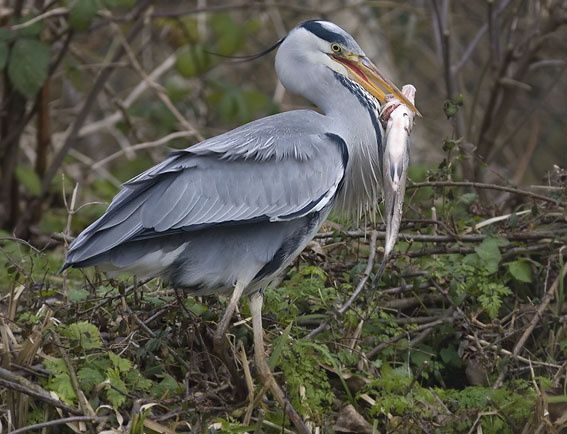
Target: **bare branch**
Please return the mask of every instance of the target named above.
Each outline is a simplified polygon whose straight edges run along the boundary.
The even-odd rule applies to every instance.
[[[107,420],[107,417],[93,416],[74,416],[70,417],[52,420],[20,428],[9,432],[9,434],[19,434],[34,430],[38,430],[41,429],[55,426],[65,424],[77,422],[103,422]]]

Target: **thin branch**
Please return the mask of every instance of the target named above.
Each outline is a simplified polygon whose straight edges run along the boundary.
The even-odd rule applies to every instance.
[[[149,87],[149,83],[157,81],[160,77],[172,68],[175,64],[177,57],[175,53],[168,57],[147,76],[151,81],[142,80],[130,93],[121,104],[121,109],[116,111],[112,114],[102,119],[83,126],[78,133],[78,137],[83,137],[96,132],[101,129],[110,127],[122,119],[124,115],[125,110],[129,108]]]
[[[392,258],[395,259],[401,257],[414,258],[434,255],[455,254],[459,254],[464,255],[475,252],[475,247],[463,247],[459,246],[455,247],[449,247],[442,245],[427,249],[425,249],[392,254]],[[527,247],[515,247],[507,249],[505,246],[502,253],[504,257],[516,256],[522,254],[533,253],[539,251],[550,249],[554,243],[550,242],[548,243],[544,243],[534,244]]]
[[[368,280],[374,264],[374,260],[376,252],[376,243],[378,235],[378,232],[374,230],[372,232],[369,250],[370,250],[367,266],[361,279],[354,292],[348,300],[337,312],[341,317],[358,296],[365,287]],[[329,318],[327,318],[315,329],[310,332],[306,337],[306,339],[312,339],[319,334],[329,328]]]
[[[431,322],[424,324],[420,325],[414,329],[411,330],[410,333],[414,333],[423,331],[433,327],[437,327],[447,322],[452,322],[455,318],[455,314],[450,310],[450,314]],[[369,359],[371,358],[380,351],[392,344],[407,336],[407,333],[402,333],[395,336],[385,342],[383,342],[365,354],[365,358]]]
[[[57,333],[53,329],[51,333],[53,341],[57,347],[65,363],[72,387],[78,400],[79,406],[84,414],[94,417],[96,415],[90,404],[86,398],[80,387],[77,375],[74,367],[69,357],[65,348],[62,344]],[[90,431],[96,433],[94,425],[88,424]]]
[[[91,168],[96,169],[116,159],[129,152],[134,151],[160,146],[174,139],[187,137],[194,136],[194,133],[189,131],[181,131],[172,133],[157,140],[140,143],[120,150],[93,164]]]
[[[490,236],[506,239],[510,241],[515,241],[538,240],[550,238],[555,238],[567,234],[567,227],[554,230],[548,230],[529,232],[517,232],[488,234],[465,234],[461,235],[457,234],[437,235],[402,233],[399,234],[399,239],[406,241],[420,242],[443,243],[454,241],[467,242],[481,242],[485,239]],[[354,238],[361,238],[365,236],[365,231],[349,231],[344,235]],[[318,238],[327,238],[335,235],[331,232],[318,233]],[[384,240],[386,236],[386,232],[382,231],[376,231],[378,240]]]
[[[75,144],[79,130],[86,120],[99,93],[104,87],[113,70],[114,66],[126,51],[122,48],[118,48],[106,66],[101,71],[96,79],[90,92],[75,119],[69,133],[66,138],[61,148],[54,158],[42,181],[41,196],[44,196],[47,192],[51,181],[59,169],[65,157],[69,151]],[[144,20],[139,18],[145,8],[149,7],[152,2],[151,0],[142,0],[139,5],[138,14],[138,19],[130,31],[126,38],[128,42],[132,41],[142,28],[144,24]]]
[[[40,423],[31,425],[8,432],[8,434],[20,434],[26,432],[64,424],[78,422],[103,422],[107,420],[107,417],[93,416],[73,416],[71,417],[63,418]]]
[[[567,272],[567,264],[565,264],[561,270],[558,276],[552,285],[543,298],[537,309],[536,313],[528,327],[522,335],[514,347],[512,354],[515,358],[519,353],[520,351],[542,317],[545,310],[553,298],[559,286],[560,281],[564,279]]]
[[[482,339],[476,339],[473,335],[468,335],[467,338],[472,341],[477,342],[483,346],[499,352],[502,355],[507,356],[505,357],[513,356],[513,353],[499,346]],[[524,363],[537,365],[555,369],[561,369],[561,365],[533,360],[518,355],[514,356],[520,361]]]
[[[364,288],[372,270],[374,264],[374,260],[376,251],[376,243],[378,232],[376,231],[372,231],[371,240],[370,242],[368,263],[363,275],[355,291],[348,300],[337,312],[341,315],[345,314],[344,313],[350,306],[359,295]]]
[[[50,10],[27,21],[23,22],[23,23],[12,26],[8,29],[13,31],[20,30],[28,27],[36,23],[44,20],[53,16],[67,15],[70,9],[63,7]]]
[[[535,199],[548,202],[561,207],[563,203],[558,200],[539,194],[520,189],[493,184],[489,184],[477,182],[461,181],[429,181],[427,182],[419,182],[408,185],[405,189],[409,190],[417,188],[434,187],[449,187],[453,186],[468,187],[484,189],[489,189],[509,192],[514,194],[521,195]]]
[[[131,63],[135,70],[139,73],[143,80],[148,82],[149,87],[155,90],[160,99],[185,129],[193,134],[199,141],[203,141],[204,139],[196,129],[191,124],[187,119],[185,119],[172,102],[162,86],[150,79],[139,63],[128,42],[124,37],[116,24],[113,24],[112,28],[115,28],[117,36]]]
[[[52,398],[50,394],[47,391],[36,384],[31,382],[25,378],[17,375],[6,369],[0,367],[0,386],[19,392],[40,400],[50,405],[51,406],[59,408],[71,414],[79,415],[83,415],[83,413],[80,409],[70,406],[59,400]]]

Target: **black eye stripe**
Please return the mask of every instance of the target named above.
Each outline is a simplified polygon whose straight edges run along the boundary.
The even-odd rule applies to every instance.
[[[301,27],[304,28],[320,38],[329,42],[335,42],[342,45],[346,45],[346,39],[340,34],[326,29],[319,21],[313,20],[312,21],[308,21],[302,24]]]

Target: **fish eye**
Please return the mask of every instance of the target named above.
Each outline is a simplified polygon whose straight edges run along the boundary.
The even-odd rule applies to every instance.
[[[342,50],[341,46],[340,45],[336,43],[332,43],[331,46],[332,51],[336,53],[340,53]]]

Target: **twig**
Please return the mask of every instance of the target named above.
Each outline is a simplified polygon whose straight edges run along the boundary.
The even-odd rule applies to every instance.
[[[160,146],[172,140],[179,138],[193,136],[194,134],[189,131],[178,131],[180,132],[175,132],[154,141],[145,142],[134,145],[116,152],[93,164],[92,167],[95,170],[128,152],[140,150],[155,147]]]
[[[25,378],[18,376],[3,368],[0,368],[0,385],[4,387],[27,395],[38,399],[45,402],[51,406],[59,408],[71,414],[79,415],[83,415],[81,410],[68,405],[57,399],[52,398],[48,392],[39,386],[30,382]],[[10,382],[9,377],[15,378]]]
[[[129,292],[133,291],[137,287],[139,287],[144,285],[154,278],[149,278],[140,282],[136,285],[132,285],[128,287],[124,290],[122,294],[118,294],[104,298],[101,302],[96,305],[81,311],[76,312],[79,315],[83,315],[89,312],[96,310],[112,301],[126,296]]]
[[[486,347],[497,351],[501,354],[505,356],[513,356],[513,353],[507,350],[489,342],[485,340],[481,339],[477,339],[471,335],[467,335],[467,338],[471,340],[479,343]],[[562,367],[561,365],[533,360],[518,355],[514,356],[520,361],[525,363],[530,364],[530,363],[535,365],[547,367],[555,369],[561,369]]]
[[[426,249],[393,254],[391,258],[405,257],[414,258],[433,255],[446,254],[465,254],[474,253],[475,251],[474,247],[463,247],[459,246],[455,247],[439,246]],[[540,243],[538,244],[534,244],[527,247],[523,247],[503,248],[503,257],[527,253],[531,253],[551,248],[552,243]]]
[[[527,340],[532,333],[539,321],[543,315],[544,310],[547,308],[559,286],[561,280],[564,279],[567,272],[567,262],[560,271],[559,275],[545,295],[542,300],[530,324],[518,341],[514,347],[512,354],[515,358],[517,356]]]
[[[100,120],[93,122],[82,127],[78,133],[78,137],[83,137],[96,132],[104,128],[110,127],[122,119],[124,115],[124,111],[130,107],[149,87],[149,81],[142,80],[121,103],[121,109],[116,111],[112,114]],[[168,57],[148,75],[149,79],[154,82],[158,80],[162,75],[168,71],[175,65],[176,59],[176,54],[173,54]]]
[[[20,24],[14,25],[8,28],[13,31],[24,29],[36,23],[44,20],[53,16],[65,15],[69,13],[69,9],[64,7],[52,9],[31,19]]]
[[[127,313],[133,316],[136,323],[149,337],[155,338],[156,336],[154,332],[141,320],[139,319],[138,315],[134,314],[131,309],[127,304],[126,309]],[[168,351],[187,371],[191,371],[191,367],[187,361],[177,353],[174,349],[167,345],[166,346]]]
[[[248,398],[249,402],[245,414],[243,422],[244,425],[249,425],[254,407],[254,386],[251,373],[243,343],[239,340],[239,346],[242,365],[245,379],[248,390]]]
[[[78,400],[79,406],[84,414],[94,417],[96,415],[90,404],[86,398],[80,387],[75,369],[57,333],[52,329],[51,334],[52,338],[60,353],[64,361],[73,389]],[[90,431],[96,434],[96,431],[93,425],[89,423]]]
[[[149,87],[155,90],[160,99],[186,130],[190,132],[200,141],[205,140],[194,127],[183,116],[178,110],[167,95],[162,86],[151,80],[137,60],[129,44],[129,41],[126,40],[116,24],[112,27],[116,29],[116,33],[120,41],[122,46],[135,70],[139,73],[143,80],[148,82]]]
[[[8,432],[8,434],[18,434],[26,432],[33,430],[37,430],[58,425],[76,422],[103,422],[107,420],[107,417],[95,416],[73,416],[71,417],[63,418],[40,423],[31,425]]]
[[[90,92],[77,115],[63,144],[53,159],[51,164],[42,180],[41,193],[42,198],[47,192],[51,181],[59,169],[65,157],[69,151],[74,145],[79,131],[81,127],[87,118],[98,95],[113,71],[116,63],[124,53],[124,49],[118,49],[114,54],[105,67],[101,71],[96,79]],[[144,20],[138,19],[125,39],[128,41],[132,41],[144,25]],[[152,0],[142,0],[138,9],[138,17],[141,15],[144,9],[150,6]]]
[[[191,15],[203,13],[224,11],[231,10],[257,8],[265,8],[272,7],[283,8],[305,13],[315,13],[322,15],[320,10],[283,2],[271,2],[267,3],[261,2],[243,2],[245,3],[233,4],[226,4],[214,5],[203,7],[197,7],[197,8],[171,12],[157,12],[152,14],[150,18],[164,18],[173,17],[173,18],[187,15]]]
[[[517,241],[538,240],[550,238],[555,238],[563,235],[567,235],[567,228],[559,228],[561,229],[529,232],[515,232],[491,234],[465,234],[461,235],[457,234],[439,235],[400,233],[399,238],[405,241],[440,243],[444,243],[453,241],[468,242],[481,242],[485,239],[490,236],[506,239],[510,241]],[[343,233],[345,236],[353,238],[360,238],[365,236],[365,231],[351,231]],[[328,238],[335,234],[331,232],[324,232],[316,235],[316,238]],[[377,239],[381,240],[385,239],[386,233],[383,231],[377,231]]]
[[[369,254],[368,263],[363,275],[355,291],[348,300],[338,311],[339,315],[343,315],[364,288],[372,270],[374,264],[374,260],[376,252],[376,243],[378,232],[374,230],[372,232],[369,249],[370,253]]]
[[[372,232],[369,250],[370,250],[367,266],[361,279],[354,292],[348,300],[337,312],[341,317],[358,296],[364,288],[372,270],[374,264],[374,260],[376,252],[376,242],[378,235],[378,231],[374,230]],[[328,329],[329,325],[329,318],[327,318],[315,329],[310,332],[304,339],[312,339],[322,332]]]
[[[0,242],[5,241],[17,242],[26,246],[35,252],[39,254],[43,253],[42,252],[32,245],[29,242],[17,237],[0,237]]]
[[[514,194],[526,196],[535,199],[548,202],[558,206],[562,205],[561,201],[543,195],[511,187],[509,187],[493,184],[489,184],[477,182],[461,181],[429,181],[427,182],[420,182],[411,184],[406,187],[407,190],[418,188],[435,187],[450,187],[452,186],[469,187],[484,189],[489,189],[509,192]]]
[[[454,315],[452,311],[449,310],[450,314],[431,322],[421,325],[410,331],[410,333],[421,332],[430,328],[439,326],[454,319]],[[401,334],[393,337],[387,341],[380,344],[365,354],[365,358],[369,359],[382,350],[388,346],[407,336],[406,332]]]
[[[539,240],[549,238],[554,238],[563,235],[567,235],[567,228],[560,228],[562,229],[531,232],[504,233],[500,234],[477,234],[455,235],[439,235],[413,234],[401,233],[399,238],[406,241],[439,243],[455,241],[468,242],[481,242],[488,237],[492,236],[505,239],[512,241],[516,241]],[[385,233],[380,233],[380,235],[385,236]]]
[[[532,333],[543,314],[543,311],[546,309],[559,285],[560,281],[564,278],[567,272],[567,263],[561,270],[559,275],[543,298],[530,324],[518,341],[510,355],[505,358],[504,363],[508,362],[511,357],[521,360],[519,357],[519,353]],[[493,385],[494,389],[501,387],[502,382],[503,382],[507,372],[507,364],[505,365]]]

